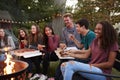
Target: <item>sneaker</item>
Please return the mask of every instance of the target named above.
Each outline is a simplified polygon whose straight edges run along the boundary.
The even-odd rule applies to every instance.
[[[40,77],[40,75],[38,74],[34,74],[34,76],[29,79],[32,80],[33,80]]]
[[[48,77],[43,74],[41,74],[39,79],[37,80],[46,80],[47,78]]]

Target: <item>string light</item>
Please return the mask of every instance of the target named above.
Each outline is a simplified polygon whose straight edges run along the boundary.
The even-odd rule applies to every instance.
[[[61,17],[63,15],[59,14],[57,14],[51,17],[46,18],[38,20],[30,21],[24,21],[26,22],[20,21],[8,20],[4,19],[0,19],[0,22],[10,23],[15,24],[13,23],[18,24],[28,24],[35,23],[36,21],[36,23],[40,22],[51,19],[54,17],[54,18],[57,17]]]

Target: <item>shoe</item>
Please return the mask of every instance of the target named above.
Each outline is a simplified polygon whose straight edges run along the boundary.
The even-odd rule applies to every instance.
[[[39,79],[37,80],[46,80],[47,78],[47,76],[43,74],[41,74]]]
[[[33,80],[40,77],[40,75],[38,74],[34,74],[34,76],[29,79],[32,80]]]

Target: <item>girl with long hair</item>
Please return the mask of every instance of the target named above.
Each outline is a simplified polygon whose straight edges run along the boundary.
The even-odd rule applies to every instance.
[[[43,39],[42,33],[41,33],[38,25],[37,24],[33,24],[32,26],[31,24],[31,29],[29,37],[29,47],[30,49],[34,49],[38,50],[38,45],[40,50],[42,49]],[[36,73],[31,79],[36,77],[36,75],[40,75],[41,73],[41,69],[40,65],[42,58],[41,56],[37,56],[29,58],[30,59],[33,64],[34,62],[35,68],[35,73]],[[31,68],[31,70],[32,70],[32,69]]]
[[[43,74],[46,75],[47,75],[48,69],[50,62],[51,61],[57,61],[58,59],[58,58],[55,52],[53,51],[56,50],[59,44],[59,40],[60,40],[59,36],[55,34],[51,25],[47,25],[44,27],[43,34],[44,38],[43,38],[45,46],[44,51],[45,49],[45,54],[43,58]]]
[[[26,48],[28,47],[28,35],[26,30],[22,28],[20,29],[19,30],[18,36],[19,42],[19,49]]]
[[[0,28],[0,60],[5,60],[5,57],[6,59],[4,52],[5,54],[4,47],[7,47],[5,46],[12,48],[10,49],[15,49],[16,48],[13,40],[11,36],[6,35],[6,34],[3,28]]]

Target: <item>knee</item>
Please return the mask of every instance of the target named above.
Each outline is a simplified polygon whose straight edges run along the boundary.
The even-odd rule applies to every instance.
[[[66,62],[65,62],[61,64],[61,67],[65,67],[66,66]]]
[[[65,62],[61,64],[61,68],[67,68],[68,69],[72,67],[73,64],[74,66],[74,61],[68,61],[70,62]]]
[[[62,63],[60,67],[61,67],[61,70],[66,70],[66,69],[68,62],[63,62],[65,63]]]

